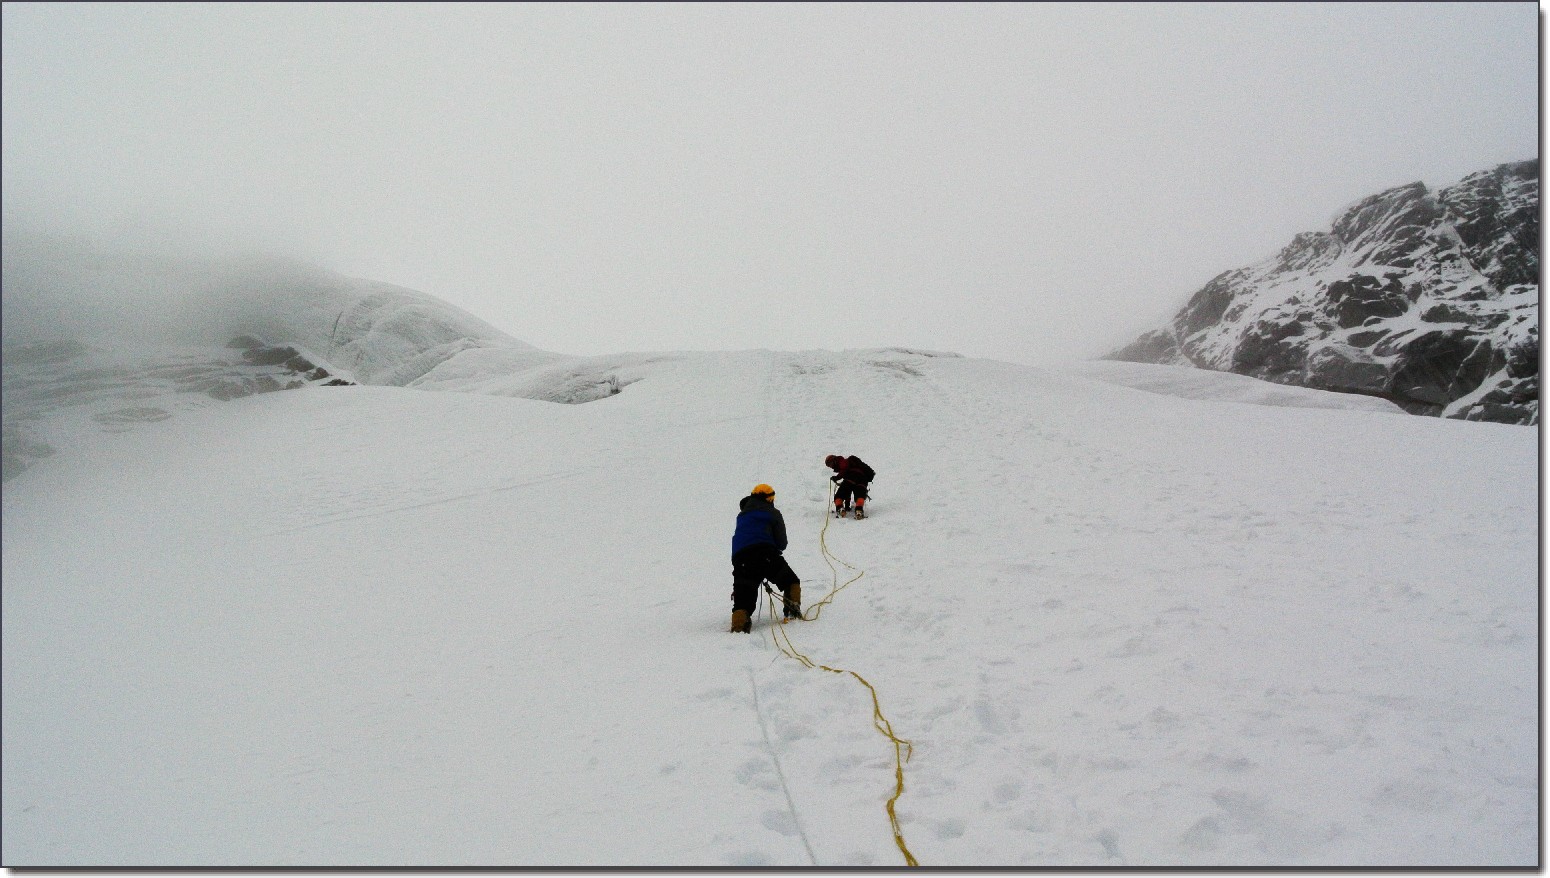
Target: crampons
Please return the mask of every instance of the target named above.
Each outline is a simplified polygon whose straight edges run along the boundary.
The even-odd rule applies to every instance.
[[[783,605],[783,622],[794,618],[801,619],[802,615],[800,607],[801,594],[800,583],[791,585],[784,596]]]

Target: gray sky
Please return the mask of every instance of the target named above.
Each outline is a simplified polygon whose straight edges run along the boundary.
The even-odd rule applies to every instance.
[[[417,288],[459,305],[532,345],[575,355],[647,350],[915,346],[1034,364],[1100,355],[1163,321],[1212,276],[1271,255],[1299,231],[1324,230],[1338,209],[1375,191],[1419,180],[1440,186],[1499,163],[1538,157],[1538,6],[1534,3],[514,5],[498,4],[4,4],[1,13],[4,213],[70,231],[199,249],[235,242],[285,251],[345,273]]]

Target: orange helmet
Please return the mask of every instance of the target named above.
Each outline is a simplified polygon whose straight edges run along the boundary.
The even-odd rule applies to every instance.
[[[761,483],[757,485],[751,490],[750,494],[754,496],[767,496],[772,499],[775,495],[775,490],[770,485]]]

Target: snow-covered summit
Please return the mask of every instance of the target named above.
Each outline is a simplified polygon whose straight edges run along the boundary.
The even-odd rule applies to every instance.
[[[266,256],[195,258],[106,248],[88,240],[64,238],[8,227],[4,239],[0,346],[4,367],[4,474],[7,480],[56,450],[81,421],[119,430],[171,417],[177,412],[250,394],[319,384],[439,385],[469,374],[468,362],[499,363],[482,371],[515,372],[564,359],[518,340],[461,309],[428,294],[380,282],[350,278],[293,260]],[[550,389],[537,385],[529,393],[541,397]]]
[[[351,278],[293,260],[264,256],[199,259],[149,255],[102,248],[95,244],[8,230],[3,254],[4,340],[6,347],[70,339],[112,349],[146,349],[155,345],[222,346],[241,336],[302,348],[341,374],[365,384],[407,385],[466,350],[488,347],[518,353],[534,363],[554,356],[517,340],[480,319],[432,295],[380,282]]]

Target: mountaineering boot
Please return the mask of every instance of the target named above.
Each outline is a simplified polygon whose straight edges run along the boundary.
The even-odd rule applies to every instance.
[[[731,625],[729,633],[751,633],[751,621],[749,611],[739,610],[734,610],[732,614]]]
[[[785,619],[801,618],[800,601],[801,592],[799,582],[789,587],[785,594],[783,609]]]
[[[855,519],[859,520],[865,518],[864,506],[858,503],[855,507]]]

